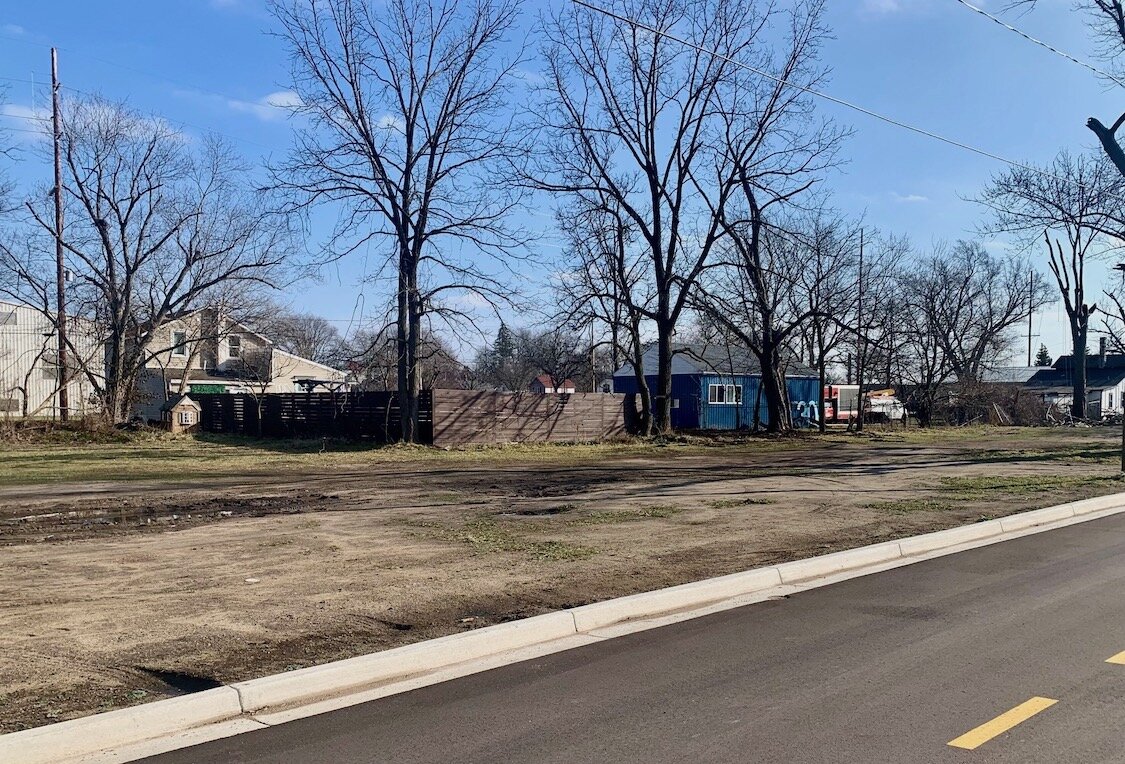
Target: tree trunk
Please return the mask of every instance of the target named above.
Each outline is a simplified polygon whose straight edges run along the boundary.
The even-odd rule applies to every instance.
[[[671,405],[671,387],[672,377],[671,373],[672,355],[671,340],[672,326],[667,322],[663,321],[658,324],[658,353],[657,388],[654,403],[654,426],[655,434],[662,435],[671,433],[672,428],[670,419]]]
[[[767,432],[772,433],[789,432],[792,428],[792,422],[789,410],[787,390],[780,367],[780,359],[779,348],[772,337],[763,342],[763,351],[759,357],[761,369],[761,382],[767,408]]]
[[[1073,380],[1071,414],[1074,418],[1083,419],[1087,417],[1086,403],[1087,371],[1087,342],[1088,324],[1080,319],[1072,322],[1072,370]]]
[[[409,293],[410,287],[406,264],[400,255],[396,312],[396,347],[397,397],[400,414],[400,442],[408,443],[412,441],[413,432],[411,428],[410,367],[409,353],[410,341]]]

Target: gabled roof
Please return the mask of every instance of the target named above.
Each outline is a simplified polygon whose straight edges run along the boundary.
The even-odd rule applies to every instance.
[[[756,357],[747,349],[739,346],[695,345],[673,345],[672,376],[713,374],[722,375],[761,375],[761,368]],[[656,375],[659,348],[654,343],[646,350],[642,359],[646,375]],[[802,364],[790,361],[786,366],[786,377],[818,377],[816,371]],[[614,373],[614,377],[634,375],[633,366],[627,363]]]
[[[1108,354],[1103,358],[1097,354],[1087,356],[1086,361],[1087,390],[1099,390],[1117,386],[1125,380],[1125,355],[1115,354]],[[1038,392],[1069,392],[1074,384],[1073,357],[1067,354],[1056,360],[1054,367],[1040,370],[1026,382],[1025,387]]]
[[[161,411],[170,411],[181,405],[186,405],[198,411],[202,410],[201,405],[197,402],[190,398],[186,393],[182,395],[174,395],[167,400],[160,408]]]
[[[980,381],[984,383],[1003,384],[1025,384],[1036,374],[1042,371],[1049,371],[1053,367],[1030,366],[1032,367],[1019,366],[1017,367],[1001,367],[985,370],[981,375]]]
[[[555,389],[558,388],[566,389],[576,387],[574,381],[568,378],[563,381],[560,385],[556,385],[552,376],[548,374],[542,374],[535,378],[535,381],[540,383],[543,387]]]

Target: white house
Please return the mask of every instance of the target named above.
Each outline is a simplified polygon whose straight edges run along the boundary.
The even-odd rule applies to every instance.
[[[59,414],[59,393],[61,386],[61,371],[58,361],[58,342],[54,322],[37,308],[14,302],[0,301],[0,418],[9,417],[53,418]],[[97,340],[92,327],[81,319],[69,318],[68,323],[68,338],[78,357],[68,359],[69,379],[67,387],[69,414],[76,416],[96,413],[101,410],[94,396],[95,388],[84,368],[101,379],[104,365],[104,349]]]
[[[269,338],[209,308],[205,308],[171,319],[157,329],[150,343],[150,357],[138,382],[138,393],[133,415],[149,420],[161,419],[161,407],[175,396],[190,394],[221,393],[248,393],[257,394],[339,390],[346,386],[345,372],[276,348]]]

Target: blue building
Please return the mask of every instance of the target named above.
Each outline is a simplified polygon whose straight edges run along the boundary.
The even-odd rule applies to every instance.
[[[742,349],[712,346],[674,347],[672,365],[671,422],[674,429],[704,429],[723,430],[750,429],[757,423],[764,428],[768,423],[767,405],[761,390],[761,368],[752,354]],[[818,376],[814,369],[791,363],[785,377],[795,423],[802,416],[815,422],[819,416],[822,393],[819,388]],[[617,393],[637,393],[638,389],[632,365],[628,364],[614,373],[613,390]],[[656,388],[657,348],[654,344],[646,351],[643,361],[647,383],[654,396]]]

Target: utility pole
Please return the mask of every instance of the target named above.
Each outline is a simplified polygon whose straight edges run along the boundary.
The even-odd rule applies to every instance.
[[[61,158],[61,118],[59,104],[59,94],[60,86],[58,76],[57,49],[51,48],[54,173],[55,234],[57,277],[57,311],[58,349],[57,359],[59,372],[58,408],[60,422],[67,422],[69,417],[68,383],[69,379],[67,357],[65,294],[64,289],[65,276],[63,234],[64,221],[63,216]]]
[[[856,431],[861,433],[863,429],[865,401],[863,389],[863,382],[866,348],[866,338],[864,333],[863,298],[864,285],[863,278],[864,242],[864,229],[860,228],[858,274],[857,285],[858,289],[857,308],[857,343],[856,372],[858,388]]]
[[[1027,366],[1031,368],[1033,359],[1032,354],[1032,339],[1033,323],[1034,301],[1034,294],[1035,272],[1031,269],[1029,284],[1029,313],[1028,326],[1027,349]]]

